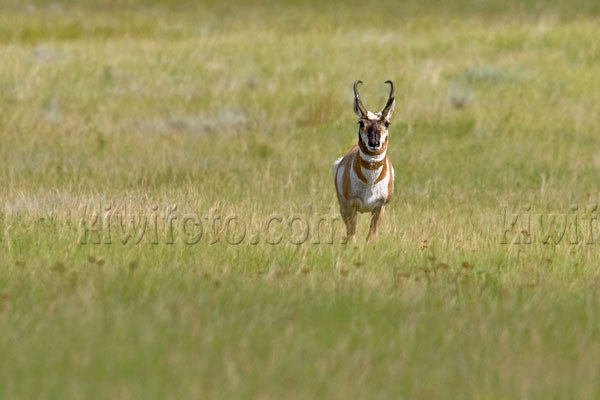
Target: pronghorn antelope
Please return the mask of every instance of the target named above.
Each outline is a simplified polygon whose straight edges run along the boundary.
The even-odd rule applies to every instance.
[[[354,110],[359,118],[358,144],[354,146],[345,156],[338,159],[333,165],[335,187],[340,206],[340,212],[346,225],[348,239],[355,241],[356,230],[357,212],[371,212],[372,216],[367,240],[376,238],[384,211],[384,207],[391,199],[394,189],[394,169],[386,154],[388,144],[390,119],[395,107],[394,86],[391,81],[384,82],[390,84],[390,94],[386,105],[381,112],[375,113],[368,111],[362,103],[357,87],[362,81],[355,81],[354,86]]]

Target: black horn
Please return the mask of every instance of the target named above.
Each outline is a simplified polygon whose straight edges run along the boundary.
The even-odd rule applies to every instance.
[[[388,115],[391,110],[393,109],[395,101],[394,94],[394,85],[392,81],[388,80],[385,83],[389,84],[391,88],[390,91],[389,97],[386,105],[382,111],[381,113],[384,117]]]
[[[367,116],[368,112],[364,106],[361,99],[357,88],[359,84],[363,83],[361,82],[363,81],[357,80],[354,84],[354,90],[355,100],[354,105],[355,111],[357,114],[361,114],[363,117]]]

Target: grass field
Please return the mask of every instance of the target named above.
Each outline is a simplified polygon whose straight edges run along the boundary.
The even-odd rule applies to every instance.
[[[377,3],[260,2],[252,6],[241,3],[147,2],[40,2],[28,4],[6,0],[0,8],[0,399],[109,399],[190,398],[322,399],[375,398],[414,399],[594,399],[600,397],[600,283],[598,210],[600,75],[600,5],[592,1],[506,2],[481,1]],[[378,243],[364,243],[369,217],[359,218],[359,242],[343,245],[331,169],[332,163],[355,143],[358,130],[352,108],[352,82],[363,79],[361,93],[367,109],[380,110],[387,99],[386,79],[395,80],[397,101],[388,154],[396,167],[396,196],[386,211]],[[330,242],[329,223],[338,228]],[[316,230],[324,219],[322,238]]]

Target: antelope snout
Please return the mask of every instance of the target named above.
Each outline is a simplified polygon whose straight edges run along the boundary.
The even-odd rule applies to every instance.
[[[369,140],[369,147],[376,149],[378,149],[380,146],[380,140],[378,139],[371,139],[373,140]]]

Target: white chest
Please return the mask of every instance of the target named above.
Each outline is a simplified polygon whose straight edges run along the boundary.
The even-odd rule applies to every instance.
[[[390,161],[383,154],[383,158],[356,161],[359,155],[356,148],[344,157],[337,160],[334,165],[334,172],[337,192],[340,203],[350,205],[360,212],[372,212],[390,201],[394,190],[394,171]],[[380,167],[371,169],[374,163],[380,164]]]
[[[356,205],[359,212],[369,212],[383,205],[388,197],[388,181],[392,178],[388,176],[377,183],[373,185],[368,185],[357,179],[357,182],[353,185],[356,189],[354,195]]]
[[[393,174],[387,173],[385,177],[375,184],[375,182],[379,176],[383,168],[382,167],[376,170],[370,170],[362,169],[363,175],[367,178],[368,182],[366,183],[359,178],[353,170],[350,171],[351,175],[350,176],[352,183],[352,195],[353,201],[357,207],[359,212],[370,212],[377,208],[381,207],[385,203],[389,196],[389,184],[390,179],[393,179]]]

